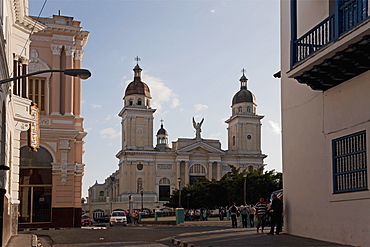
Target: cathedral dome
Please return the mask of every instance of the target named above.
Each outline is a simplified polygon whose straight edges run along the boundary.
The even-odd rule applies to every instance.
[[[131,82],[127,87],[125,92],[125,96],[136,94],[139,94],[144,95],[149,98],[151,98],[150,91],[150,90],[147,84],[141,81],[141,72],[142,70],[138,64],[137,64],[133,70],[134,70],[134,81]]]
[[[241,86],[240,90],[235,94],[232,100],[232,105],[234,105],[240,103],[254,103],[256,102],[255,97],[252,92],[250,92],[247,88],[247,82],[248,80],[244,74],[244,70],[243,73],[243,74],[241,78],[240,77]]]
[[[157,135],[164,135],[168,136],[168,134],[167,130],[163,128],[163,124],[161,124],[161,128],[158,130]]]
[[[240,103],[255,103],[255,96],[249,90],[245,89],[241,89],[240,91],[235,94],[232,100],[232,105],[234,105]]]

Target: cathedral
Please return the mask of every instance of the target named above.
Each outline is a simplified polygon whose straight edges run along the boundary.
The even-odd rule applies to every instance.
[[[249,170],[255,169],[264,166],[264,160],[267,156],[261,152],[261,120],[263,116],[257,115],[257,106],[255,96],[247,88],[247,79],[244,72],[240,79],[240,89],[232,99],[232,110],[230,118],[226,120],[228,135],[228,150],[222,150],[220,140],[204,139],[201,135],[201,129],[204,119],[197,123],[193,117],[193,125],[197,135],[193,138],[179,138],[170,145],[168,139],[168,132],[162,123],[155,136],[155,146],[153,146],[154,131],[153,126],[154,114],[156,110],[151,107],[151,95],[149,86],[140,78],[142,70],[138,63],[134,68],[134,79],[126,88],[124,96],[124,106],[120,112],[122,132],[122,147],[116,156],[119,160],[119,169],[106,179],[104,184],[96,184],[89,188],[90,206],[95,216],[116,209],[139,209],[144,205],[148,209],[160,208],[168,201],[173,190],[195,182],[197,178],[204,177],[210,180],[214,179],[219,180],[230,170],[229,165]]]

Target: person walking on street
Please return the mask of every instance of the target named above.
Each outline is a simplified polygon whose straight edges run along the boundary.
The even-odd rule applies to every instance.
[[[247,207],[247,211],[249,216],[250,226],[253,227],[254,227],[255,215],[255,210],[253,206],[254,205],[250,205],[248,206]]]
[[[280,232],[282,228],[282,222],[281,222],[283,210],[283,206],[281,200],[276,196],[278,195],[274,194],[272,196],[272,203],[270,208],[269,211],[272,211],[271,222],[271,228],[269,233],[267,234],[270,235],[274,235],[274,230],[276,224],[276,234],[278,235]]]
[[[229,207],[229,211],[231,216],[232,224],[233,229],[234,227],[237,228],[237,219],[238,209],[235,202],[234,202],[230,208]]]
[[[259,228],[262,227],[262,232],[261,230],[262,234],[265,226],[266,215],[267,209],[267,205],[264,200],[263,198],[260,198],[258,203],[255,205],[257,220],[257,232],[259,232]]]
[[[247,207],[243,205],[240,207],[240,211],[242,219],[242,226],[243,228],[247,228],[248,216],[248,214]]]

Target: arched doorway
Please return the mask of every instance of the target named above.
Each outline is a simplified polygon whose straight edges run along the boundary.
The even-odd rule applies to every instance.
[[[51,209],[52,187],[52,168],[51,164],[53,161],[51,154],[44,148],[40,147],[37,152],[30,152],[27,146],[20,149],[20,193],[19,197],[20,201],[20,207],[19,214],[20,212],[19,223],[30,223],[51,222]]]

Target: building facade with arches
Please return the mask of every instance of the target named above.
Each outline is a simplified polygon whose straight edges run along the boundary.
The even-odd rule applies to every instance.
[[[173,190],[179,188],[179,182],[181,178],[181,187],[193,183],[200,177],[219,180],[230,170],[229,165],[249,170],[264,167],[264,160],[267,156],[262,153],[261,146],[261,119],[264,117],[257,114],[257,106],[255,97],[247,88],[247,79],[244,73],[240,79],[240,89],[232,99],[232,110],[230,118],[226,120],[228,135],[228,150],[222,150],[220,140],[205,139],[200,136],[203,120],[197,124],[193,118],[193,125],[197,132],[195,138],[179,138],[170,145],[168,141],[168,132],[162,124],[154,137],[153,124],[154,114],[156,110],[152,108],[150,102],[152,98],[147,84],[141,80],[141,69],[138,63],[134,68],[134,80],[127,86],[124,97],[124,106],[120,112],[122,131],[122,149],[115,155],[119,160],[119,169],[111,175],[119,181],[114,188],[110,190],[106,179],[105,196],[113,195],[105,205],[111,205],[112,210],[117,208],[132,209],[141,209],[142,203],[145,208],[153,209],[162,207],[168,201]],[[95,198],[91,198],[93,210],[103,210],[106,206],[94,204]],[[153,147],[153,139],[157,141]],[[93,197],[93,192],[88,194]],[[89,191],[94,189],[93,185]],[[87,210],[87,205],[83,208]]]
[[[83,119],[81,115],[81,102],[82,84],[80,78],[68,76],[61,73],[42,73],[28,78],[24,91],[25,95],[33,104],[38,107],[40,119],[36,121],[39,127],[39,145],[36,152],[29,149],[29,135],[25,130],[20,134],[19,202],[18,228],[81,227],[81,213],[82,179],[84,172],[84,166],[82,158],[84,152],[83,147],[86,134],[83,127]],[[82,29],[80,22],[71,17],[54,15],[50,18],[38,18],[37,22],[43,26],[42,30],[33,33],[30,37],[31,42],[29,52],[28,73],[46,70],[80,69],[84,52],[83,48],[86,44],[90,33]]]

